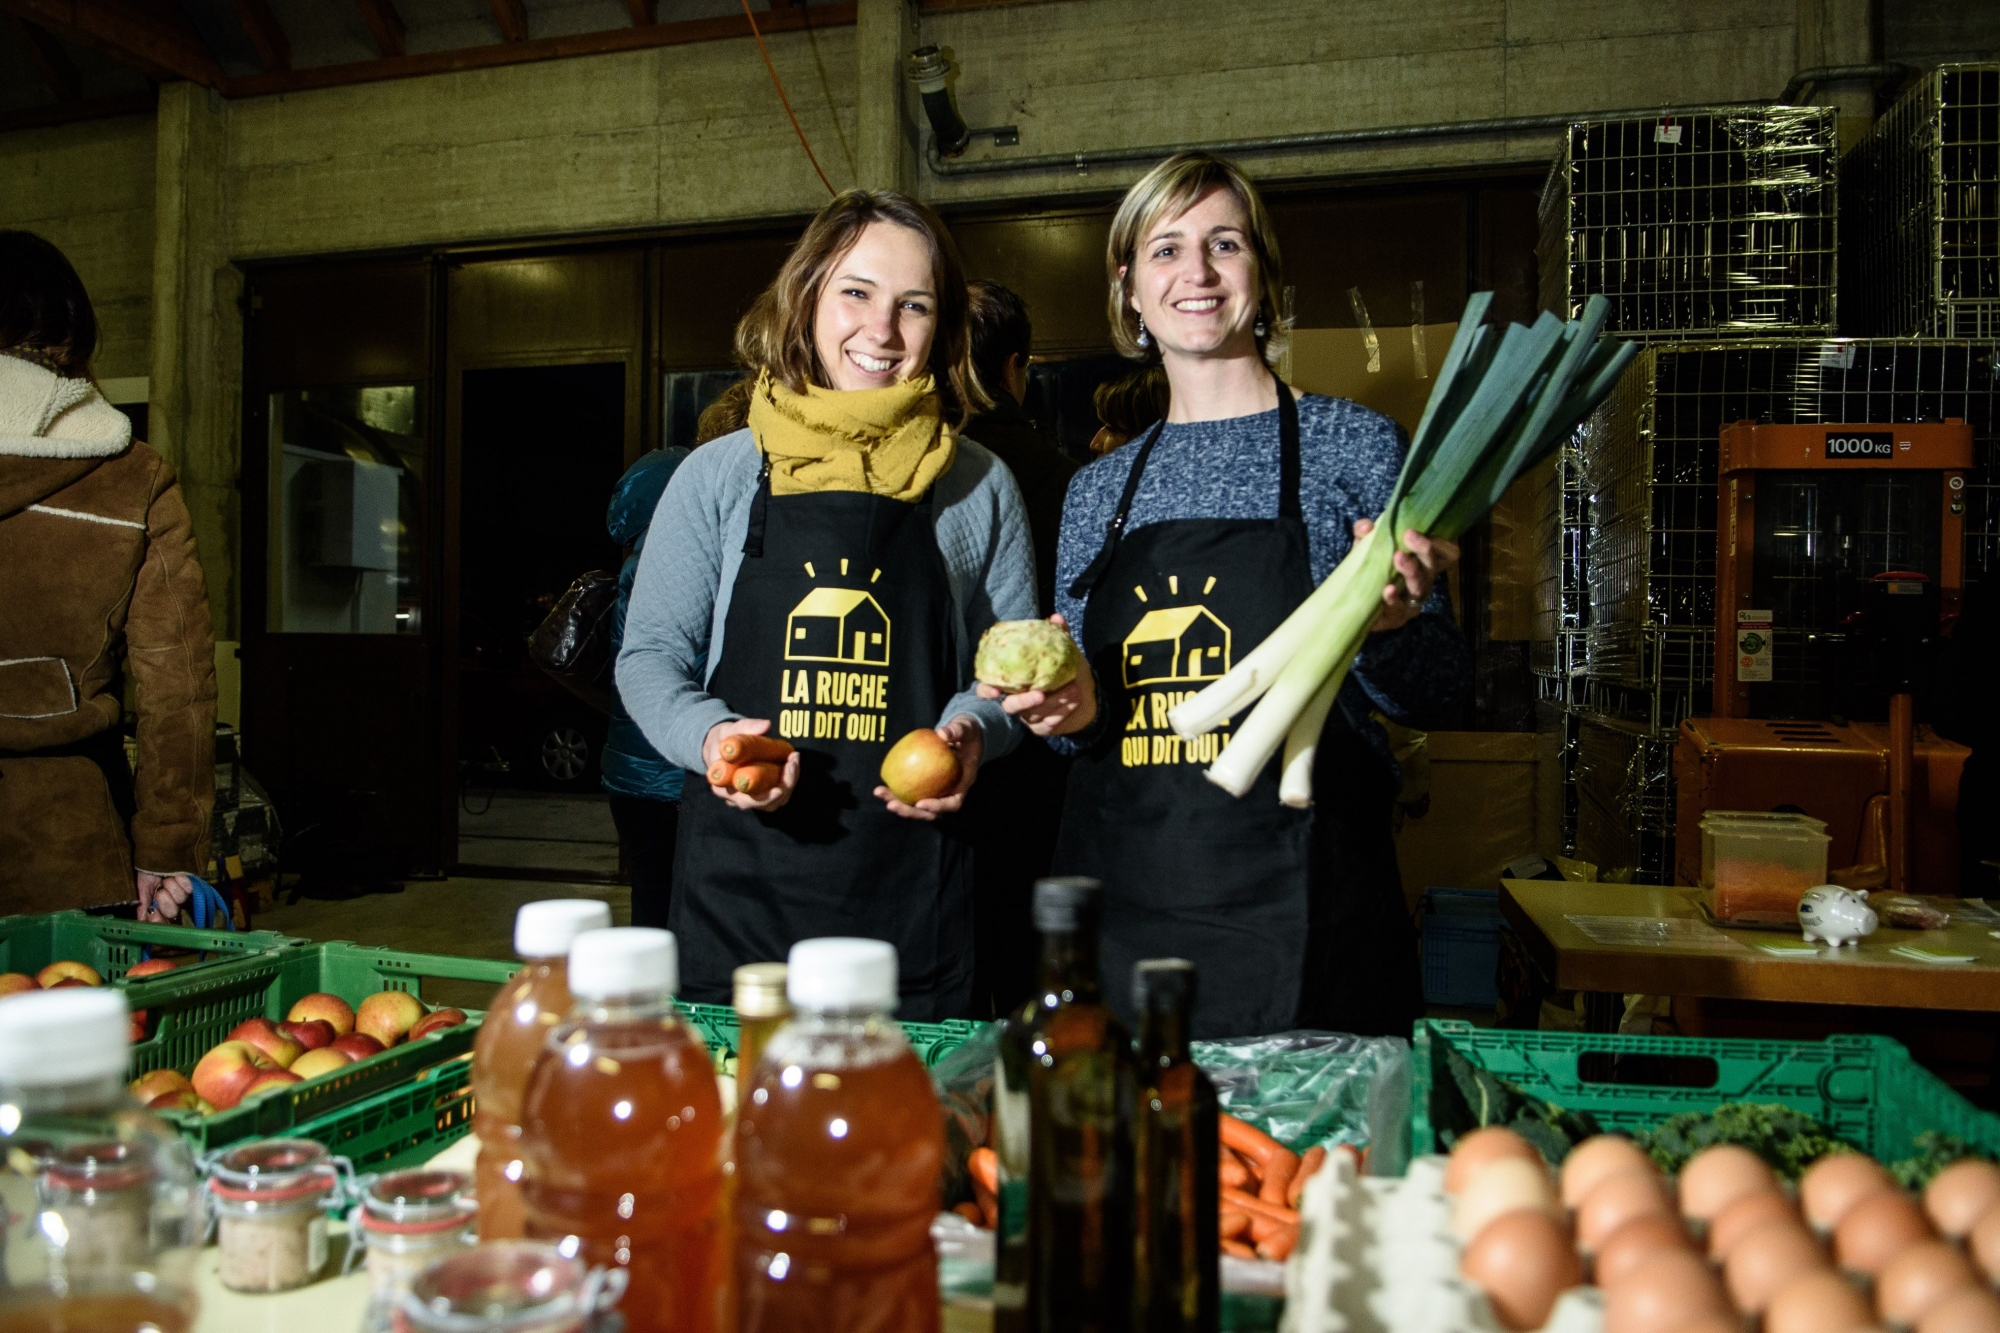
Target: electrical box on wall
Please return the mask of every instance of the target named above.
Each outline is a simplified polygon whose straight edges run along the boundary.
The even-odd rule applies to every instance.
[[[325,567],[394,572],[398,564],[400,470],[388,466],[349,458],[329,458],[310,467],[311,485],[316,489],[320,522],[314,564]]]

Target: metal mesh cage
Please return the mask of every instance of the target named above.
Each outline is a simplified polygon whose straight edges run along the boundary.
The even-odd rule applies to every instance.
[[[1608,328],[1629,336],[1686,338],[1692,335],[1831,334],[1835,329],[1837,139],[1832,108],[1746,106],[1713,109],[1674,119],[1624,118],[1573,122],[1541,200],[1539,252],[1543,307],[1574,319],[1590,295],[1602,294],[1612,305]]]
[[[1846,323],[1853,332],[1893,336],[2000,337],[2000,65],[1946,65],[1925,74],[1875,125],[1846,161],[1841,192],[1850,225],[1842,262]]]
[[[1575,855],[1598,866],[1600,876],[1619,875],[1638,882],[1672,883],[1675,822],[1674,793],[1671,768],[1673,735],[1654,733],[1637,724],[1585,716],[1575,726]]]

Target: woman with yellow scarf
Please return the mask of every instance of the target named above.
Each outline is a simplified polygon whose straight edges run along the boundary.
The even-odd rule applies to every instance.
[[[982,763],[1005,755],[1026,731],[972,688],[971,653],[990,623],[1036,616],[1034,553],[1016,482],[994,456],[956,431],[982,397],[970,365],[965,282],[949,235],[929,208],[894,193],[848,191],[821,211],[737,331],[738,356],[756,377],[746,428],[702,446],[676,471],[657,512],[638,569],[616,673],[623,704],[663,756],[703,775],[731,734],[770,734],[795,746],[777,787],[755,797],[690,778],[683,807],[670,924],[679,938],[685,1000],[727,1003],[736,965],[785,958],[793,942],[822,935],[864,936],[894,943],[900,962],[900,1018],[922,1022],[969,1015],[972,996],[971,854],[954,819]],[[919,727],[932,727],[959,758],[960,780],[945,796],[905,805],[878,782],[889,746]]]

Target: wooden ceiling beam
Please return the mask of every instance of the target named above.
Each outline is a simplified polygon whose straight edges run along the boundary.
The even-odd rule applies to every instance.
[[[0,0],[1,9],[157,80],[185,79],[211,88],[222,88],[225,79],[217,60],[187,23],[172,21],[179,16],[123,0]]]
[[[404,23],[392,0],[356,0],[356,4],[381,56],[387,59],[403,58],[405,54],[406,30]]]
[[[643,27],[658,23],[658,0],[625,0],[633,27]]]
[[[0,113],[0,132],[128,115],[151,114],[157,105],[157,90],[150,86],[143,91],[103,98],[86,99],[70,103],[53,103]]]
[[[523,0],[489,0],[492,15],[504,41],[511,43],[525,42],[529,37],[527,16]]]
[[[260,63],[267,72],[278,73],[289,71],[292,65],[288,39],[266,0],[232,0],[232,8],[258,56]]]
[[[48,31],[24,19],[16,18],[15,22],[29,49],[31,57],[42,80],[57,103],[72,104],[82,100],[80,75],[66,52]]]

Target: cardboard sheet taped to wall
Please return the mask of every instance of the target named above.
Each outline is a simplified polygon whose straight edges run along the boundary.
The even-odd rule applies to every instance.
[[[1418,376],[1416,351],[1409,326],[1377,326],[1373,328],[1294,329],[1290,351],[1291,382],[1303,391],[1350,399],[1391,417],[1409,434],[1415,430],[1435,380],[1433,373]],[[1428,350],[1448,346],[1457,326],[1454,322],[1421,326],[1423,346]],[[1372,332],[1379,353],[1380,371],[1370,372],[1368,336]],[[1438,358],[1433,353],[1424,359],[1432,363]]]

